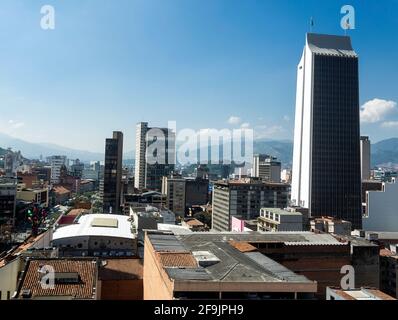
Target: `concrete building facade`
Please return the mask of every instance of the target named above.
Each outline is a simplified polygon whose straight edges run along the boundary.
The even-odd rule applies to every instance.
[[[51,168],[51,183],[54,184],[58,184],[60,181],[61,169],[62,167],[67,165],[67,160],[66,156],[55,155],[48,158],[47,161],[50,164]]]
[[[277,161],[276,158],[266,155],[261,154],[257,155],[254,155],[253,160],[253,177],[259,178],[265,181],[270,182],[274,182],[278,183],[281,182],[281,162]]]
[[[265,207],[270,208],[285,208],[288,204],[289,185],[278,183],[271,183],[251,179],[243,181],[221,181],[214,183],[213,191],[212,212],[212,228],[216,231],[231,231],[231,218],[235,217],[242,220],[248,220],[257,219],[260,213],[260,209]]]
[[[369,137],[362,136],[361,139],[360,143],[361,161],[361,173],[362,181],[371,179],[370,178],[371,170],[371,143],[369,139]]]
[[[292,211],[288,211],[283,209],[273,208],[262,208],[260,211],[260,215],[258,218],[257,227],[258,225],[258,231],[270,232],[283,231],[303,231],[303,215],[299,212]]]

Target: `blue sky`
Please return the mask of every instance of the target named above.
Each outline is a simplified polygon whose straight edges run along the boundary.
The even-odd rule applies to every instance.
[[[64,146],[94,151],[103,151],[104,139],[117,129],[125,132],[125,149],[133,149],[136,121],[149,121],[151,125],[167,126],[167,120],[176,120],[178,129],[233,128],[245,124],[255,129],[256,136],[272,139],[292,139],[293,133],[296,81],[296,67],[301,55],[311,15],[315,21],[314,32],[343,35],[340,10],[343,5],[350,4],[356,8],[356,30],[350,31],[355,49],[360,54],[360,103],[364,105],[362,133],[370,135],[373,141],[398,136],[398,84],[398,0],[352,0],[348,1],[324,0],[112,0],[2,0],[0,4],[0,131],[29,141],[57,143]],[[56,28],[52,32],[40,29],[40,8],[46,4],[54,5],[56,12]]]

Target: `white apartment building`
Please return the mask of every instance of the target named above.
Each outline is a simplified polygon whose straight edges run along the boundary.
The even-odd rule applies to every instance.
[[[51,165],[51,182],[52,184],[56,184],[59,183],[60,178],[60,174],[61,168],[62,166],[66,165],[67,161],[67,157],[65,156],[52,156],[47,158],[48,163]]]

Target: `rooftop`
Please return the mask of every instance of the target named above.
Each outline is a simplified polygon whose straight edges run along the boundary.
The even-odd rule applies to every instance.
[[[101,266],[99,270],[99,280],[134,280],[143,278],[143,264],[142,260],[138,259],[125,259],[119,258],[121,259],[111,259],[103,260]]]
[[[239,185],[244,186],[252,185],[271,186],[289,186],[289,185],[285,183],[271,182],[254,179],[248,178],[247,179],[233,180],[222,180],[216,181],[214,182],[214,186],[236,186],[234,185],[239,186]]]
[[[53,188],[55,193],[60,194],[67,194],[71,192],[71,191],[66,188],[63,186],[54,186]]]
[[[111,237],[121,238],[134,239],[134,235],[131,231],[131,223],[128,216],[105,214],[87,214],[81,216],[75,224],[57,228],[53,235],[53,240],[56,240],[65,238],[90,236]]]
[[[354,50],[351,43],[351,38],[347,36],[341,36],[321,34],[307,33],[307,44],[311,51],[316,54],[321,55],[335,56],[342,57],[349,57],[353,58],[358,57]]]
[[[273,260],[258,252],[256,248],[247,244],[240,246],[237,242],[246,240],[250,242],[278,240],[278,237],[270,237],[265,234],[258,233],[246,234],[220,233],[213,233],[182,235],[177,236],[170,233],[148,232],[147,236],[152,245],[161,264],[170,278],[176,281],[188,282],[197,281],[205,281],[213,283],[248,283],[253,284],[252,288],[257,285],[272,285],[274,289],[280,286],[286,288],[287,283],[291,289],[297,285],[302,289],[306,287],[307,292],[316,292],[316,283],[301,275],[296,274]],[[310,235],[279,234],[284,240],[305,241],[311,241]],[[340,243],[335,240],[329,239],[330,243]],[[164,257],[168,257],[166,263]]]
[[[338,288],[329,288],[333,293],[345,300],[396,300],[396,299],[384,293],[379,290],[371,288],[364,288],[348,290],[342,290]]]
[[[378,238],[378,240],[398,240],[398,232],[382,232],[374,231],[376,232],[370,231],[366,231],[366,235],[368,236],[370,234],[377,234]]]
[[[188,218],[184,220],[184,223],[188,225],[189,226],[196,227],[200,227],[205,225],[200,221],[194,218]]]
[[[96,295],[97,280],[97,260],[93,259],[38,259],[36,260],[29,260],[25,268],[25,272],[22,280],[17,292],[17,299],[23,299],[25,294],[31,299],[44,299],[50,297],[58,297],[66,299],[77,299],[88,300],[95,299]],[[41,281],[45,273],[40,272],[44,266],[49,266],[53,268],[57,280],[57,272],[64,281],[58,283],[55,279],[54,288],[46,288],[42,285]],[[68,274],[75,277],[74,281],[67,283]]]
[[[284,209],[274,208],[263,208],[260,210],[265,210],[281,216],[286,215],[291,216],[293,215],[298,216],[302,216],[302,213],[295,211],[289,211]]]

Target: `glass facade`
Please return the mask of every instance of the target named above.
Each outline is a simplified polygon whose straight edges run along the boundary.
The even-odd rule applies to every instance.
[[[361,186],[359,97],[358,59],[354,57],[347,57],[320,55],[314,55],[313,117],[312,140],[311,216],[331,216],[351,221],[354,228],[362,228],[361,205]]]
[[[123,137],[122,133],[114,133],[114,139],[106,139],[105,154],[104,180],[103,185],[103,209],[104,213],[110,213],[111,209],[113,213],[120,213],[121,187],[122,163]]]

